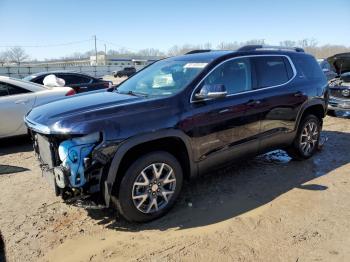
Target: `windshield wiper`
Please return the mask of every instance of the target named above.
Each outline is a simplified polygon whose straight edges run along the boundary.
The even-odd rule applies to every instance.
[[[135,96],[139,97],[138,96],[148,97],[149,95],[146,93],[141,92],[137,92],[130,90],[126,92],[122,92],[117,90],[115,91],[120,94],[125,94]]]

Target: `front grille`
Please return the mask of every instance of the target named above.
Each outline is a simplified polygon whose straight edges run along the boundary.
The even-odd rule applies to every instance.
[[[39,152],[37,152],[40,160],[42,163],[42,164],[46,165],[50,168],[53,168],[54,166],[54,153],[51,144],[48,139],[48,138],[39,134],[36,134],[36,139],[38,147],[37,148]]]

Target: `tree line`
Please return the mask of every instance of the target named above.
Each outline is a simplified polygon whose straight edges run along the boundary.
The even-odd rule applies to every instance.
[[[248,40],[250,41],[240,42],[235,41],[233,42],[222,42],[214,47],[211,43],[198,44],[196,45],[191,44],[175,45],[170,48],[166,51],[164,51],[154,48],[147,48],[136,51],[131,51],[125,48],[121,48],[116,50],[112,49],[108,50],[107,55],[116,57],[135,56],[165,57],[179,55],[183,54],[192,50],[201,49],[235,50],[245,45],[270,45],[263,39]],[[300,47],[317,58],[326,58],[338,53],[350,52],[350,46],[329,44],[323,45],[319,45],[315,39],[303,39],[298,41],[288,40],[281,41],[278,45],[286,47]],[[19,64],[25,62],[31,62],[38,61],[35,59],[31,59],[24,49],[21,47],[14,47],[0,53],[0,66],[9,63],[14,63]],[[69,55],[55,59],[45,59],[45,61],[66,60],[74,60],[87,59],[91,56],[95,55],[95,50],[90,50],[85,52],[75,52]],[[97,55],[104,55],[105,51],[99,51]]]

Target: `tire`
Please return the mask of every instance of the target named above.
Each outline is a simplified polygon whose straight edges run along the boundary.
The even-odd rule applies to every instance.
[[[314,155],[317,150],[319,142],[320,137],[321,127],[320,120],[314,115],[311,114],[306,116],[302,119],[298,129],[297,135],[292,145],[287,149],[287,153],[295,160],[304,160],[309,158]],[[310,130],[312,131],[307,131]]]
[[[177,159],[172,155],[163,151],[156,151],[142,156],[134,161],[127,170],[120,184],[119,191],[117,198],[117,208],[121,215],[127,220],[133,222],[147,222],[165,215],[173,206],[181,190],[183,179],[183,174],[182,169]]]
[[[335,117],[336,115],[335,110],[327,110],[327,115]]]

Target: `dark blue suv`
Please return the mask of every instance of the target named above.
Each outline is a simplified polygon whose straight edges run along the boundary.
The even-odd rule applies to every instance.
[[[140,222],[152,220],[163,215],[172,207],[180,192],[183,180],[192,178],[241,158],[255,155],[279,148],[285,149],[294,159],[301,160],[312,156],[317,148],[328,101],[328,88],[327,81],[315,58],[298,48],[287,49],[282,47],[246,46],[234,51],[196,50],[184,55],[160,60],[145,68],[122,83],[114,91],[76,96],[55,102],[33,109],[26,117],[25,121],[31,132],[35,148],[44,174],[48,178],[56,192],[65,198],[94,194],[102,196],[106,206],[114,205],[127,220]]]

